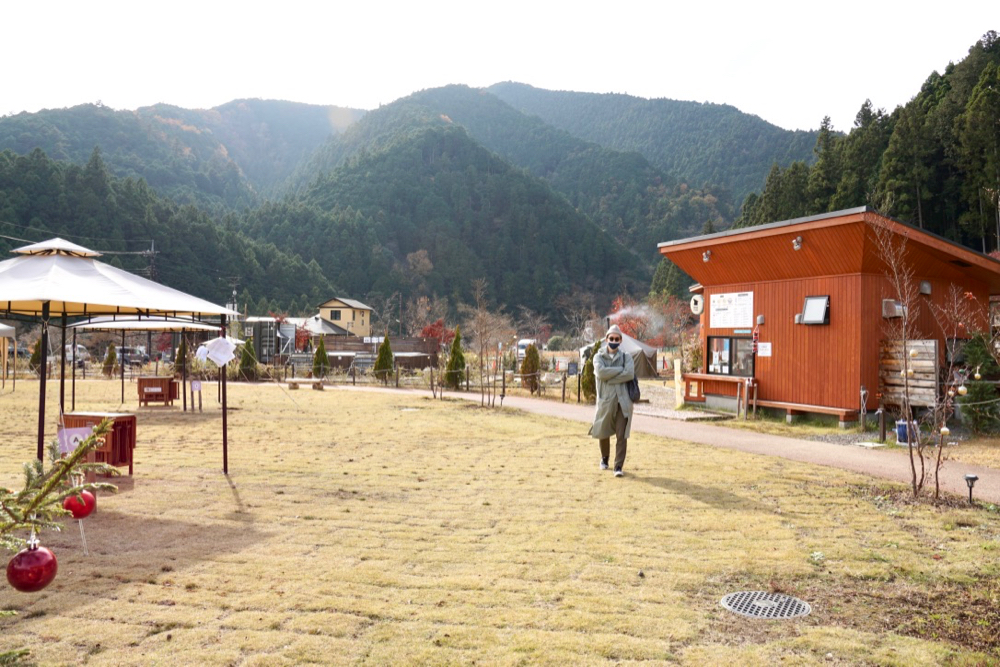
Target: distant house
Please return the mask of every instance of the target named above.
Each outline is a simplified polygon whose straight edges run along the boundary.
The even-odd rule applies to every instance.
[[[361,337],[367,337],[371,335],[371,320],[372,308],[356,300],[338,297],[330,300],[319,305],[319,317],[325,322],[345,332],[341,335],[351,335]]]

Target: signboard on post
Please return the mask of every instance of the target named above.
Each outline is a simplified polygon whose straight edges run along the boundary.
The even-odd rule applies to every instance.
[[[574,376],[578,374],[578,362],[569,362],[568,365],[567,372],[568,376]]]

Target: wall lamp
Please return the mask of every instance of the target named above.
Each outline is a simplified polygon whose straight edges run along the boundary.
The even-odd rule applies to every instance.
[[[801,250],[803,241],[802,236],[798,236],[792,240],[793,249],[796,251]]]
[[[712,254],[711,250],[707,250],[703,252],[702,256],[703,262],[707,263],[710,259]]]
[[[971,505],[973,502],[972,494],[973,492],[973,488],[975,484],[978,480],[978,476],[974,474],[965,474],[965,480],[969,489],[969,501]]]

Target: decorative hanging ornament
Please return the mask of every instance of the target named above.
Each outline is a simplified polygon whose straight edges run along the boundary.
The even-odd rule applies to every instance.
[[[912,349],[908,352],[911,358],[915,358],[918,356],[918,352],[916,349]]]
[[[32,538],[28,547],[19,552],[9,561],[6,571],[7,580],[14,589],[23,592],[36,592],[42,590],[53,581],[57,572],[57,560],[52,551],[44,547],[39,547],[37,541]]]
[[[902,370],[900,372],[900,376],[902,377],[906,377],[906,372]]]
[[[968,390],[967,389],[964,385],[959,386],[957,391],[959,395],[964,396],[966,395]]]
[[[978,381],[979,380],[981,380],[981,374],[977,371],[974,375],[974,379]]]
[[[943,436],[947,436],[950,435],[950,429],[946,426],[942,426],[940,430],[940,434]]]
[[[70,496],[64,499],[63,504],[64,509],[71,512],[74,519],[83,519],[90,515],[96,507],[96,497],[89,491],[85,490],[80,493],[81,501],[75,496]]]
[[[908,377],[913,377],[914,375],[914,370],[912,369],[908,369],[906,373]]]
[[[955,396],[955,392],[953,389],[949,389],[947,393],[950,398],[952,398]]]

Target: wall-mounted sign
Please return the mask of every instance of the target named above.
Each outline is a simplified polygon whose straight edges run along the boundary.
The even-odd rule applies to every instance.
[[[741,293],[731,293],[711,294],[710,299],[710,311],[709,328],[728,328],[753,327],[753,292],[743,292]]]
[[[772,357],[772,342],[758,342],[757,355],[760,357]]]
[[[701,315],[704,309],[704,298],[702,294],[697,294],[691,297],[690,304],[691,313],[697,316]]]

